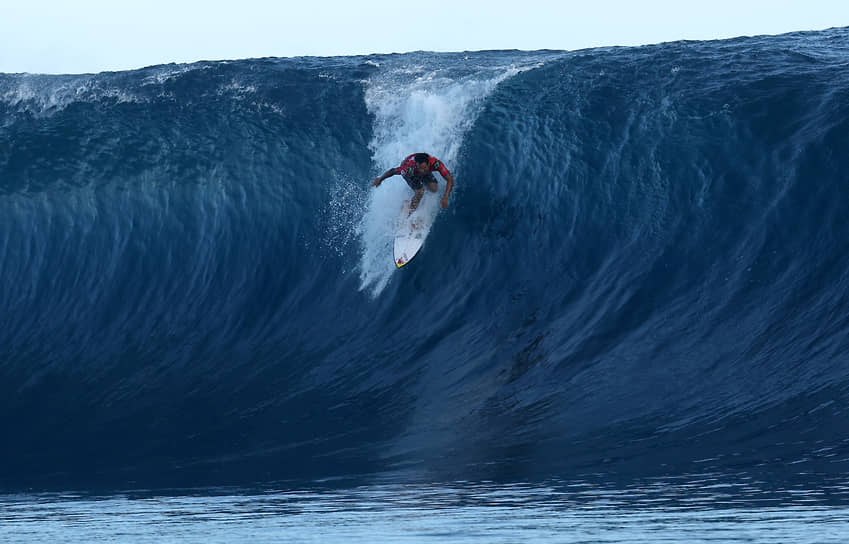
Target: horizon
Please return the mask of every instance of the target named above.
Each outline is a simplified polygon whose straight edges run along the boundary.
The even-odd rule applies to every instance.
[[[815,0],[806,3],[754,1],[744,5],[730,0],[717,0],[709,5],[681,6],[670,0],[649,0],[639,6],[610,1],[578,6],[535,0],[525,0],[520,13],[504,0],[485,2],[475,0],[456,5],[447,0],[432,0],[424,11],[399,10],[390,0],[369,0],[354,7],[321,0],[288,9],[261,0],[246,0],[235,7],[221,0],[202,2],[192,0],[174,5],[163,0],[152,0],[146,5],[116,6],[102,0],[82,0],[73,6],[52,0],[33,5],[14,5],[0,22],[0,73],[79,74],[129,70],[163,64],[258,58],[361,56],[426,51],[435,53],[498,50],[545,50],[570,51],[600,47],[639,46],[687,40],[699,41],[822,30],[849,26],[849,3]]]

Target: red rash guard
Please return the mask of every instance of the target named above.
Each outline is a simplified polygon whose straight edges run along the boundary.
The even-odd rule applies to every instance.
[[[415,154],[412,154],[402,161],[401,165],[398,168],[400,174],[406,179],[419,176],[420,175],[416,169]],[[437,171],[446,179],[450,172],[442,161],[430,155],[429,160],[429,172],[431,173]]]

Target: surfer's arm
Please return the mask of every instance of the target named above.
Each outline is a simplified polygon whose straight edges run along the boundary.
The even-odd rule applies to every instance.
[[[374,180],[373,186],[377,187],[386,179],[392,176],[399,174],[399,168],[393,168],[388,170],[383,174],[379,177]]]
[[[447,182],[445,192],[443,196],[441,204],[443,209],[448,207],[448,202],[449,196],[453,188],[454,184],[454,180],[453,175],[449,172],[447,172],[446,175],[443,175]]]

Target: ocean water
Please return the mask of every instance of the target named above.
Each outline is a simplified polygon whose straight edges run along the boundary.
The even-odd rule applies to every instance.
[[[508,484],[458,482],[451,485],[410,485],[384,484],[338,488],[240,490],[214,489],[177,492],[134,491],[108,495],[60,493],[0,497],[0,538],[4,542],[240,542],[425,542],[470,543],[551,542],[574,543],[650,542],[673,543],[729,542],[796,543],[843,543],[849,533],[849,508],[826,500],[826,492],[795,489],[765,491],[757,480],[746,478],[732,482],[726,476],[702,475],[686,479],[644,481],[640,487],[611,487],[588,481]],[[845,485],[828,492],[846,494]]]
[[[0,488],[6,537],[21,539],[51,531],[78,542],[135,530],[144,519],[166,533],[122,533],[125,539],[240,539],[257,527],[259,540],[301,524],[342,540],[370,538],[521,539],[640,541],[722,540],[835,542],[846,537],[843,483],[849,467],[849,221],[849,29],[575,51],[433,53],[203,62],[83,75],[0,74]],[[421,205],[436,218],[421,254],[401,271],[392,261],[393,223],[409,190],[398,176],[373,189],[370,181],[411,153],[423,151],[443,159],[458,181],[447,211],[430,194]],[[655,494],[656,482],[704,482],[713,487]],[[717,489],[757,481],[757,501],[747,492],[728,502]],[[589,481],[599,500],[569,489]],[[409,531],[388,534],[395,515]],[[697,507],[688,507],[689,493],[700,493]]]

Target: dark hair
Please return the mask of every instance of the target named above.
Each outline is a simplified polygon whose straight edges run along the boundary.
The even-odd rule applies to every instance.
[[[428,162],[430,158],[430,156],[426,153],[416,153],[414,159],[416,163],[419,163]]]

